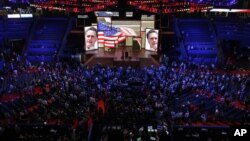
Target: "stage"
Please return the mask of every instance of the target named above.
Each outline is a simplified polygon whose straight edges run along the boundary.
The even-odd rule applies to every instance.
[[[97,64],[99,64],[105,66],[125,66],[138,67],[136,68],[142,67],[140,68],[145,67],[153,65],[154,66],[159,66],[159,58],[160,58],[157,52],[148,51],[143,49],[139,50],[132,50],[132,47],[117,47],[119,48],[115,48],[109,51],[104,51],[104,48],[100,48],[97,50],[88,51],[85,53],[84,64],[84,65],[91,66]]]

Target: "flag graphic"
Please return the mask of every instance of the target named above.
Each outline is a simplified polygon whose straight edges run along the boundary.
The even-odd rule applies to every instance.
[[[119,43],[125,41],[127,36],[137,36],[137,35],[133,29],[126,27],[112,27],[111,30],[104,30],[110,27],[108,27],[103,23],[99,22],[101,23],[98,23],[99,30],[98,33],[98,39],[99,47],[114,47]]]

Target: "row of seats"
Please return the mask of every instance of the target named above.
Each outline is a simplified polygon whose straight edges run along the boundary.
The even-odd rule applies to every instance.
[[[209,20],[205,19],[196,20],[184,19],[179,19],[178,22],[178,26],[180,30],[181,34],[184,44],[185,50],[189,58],[189,60],[198,63],[214,63],[216,60],[217,51],[216,44],[216,40],[214,32]]]
[[[250,25],[248,21],[249,20],[242,20],[242,21],[238,18],[232,17],[234,18],[230,18],[220,17],[221,18],[216,18],[214,22],[215,27],[217,31],[218,38],[227,39],[234,39],[243,40],[241,41],[247,40],[250,32]]]
[[[3,48],[4,48],[4,40],[7,39],[25,39],[28,35],[28,34],[33,22],[33,20],[32,18],[29,18],[25,19],[1,19],[0,22],[0,47]]]
[[[39,18],[33,35],[27,51],[27,59],[30,61],[52,61],[54,60],[63,38],[66,30],[67,29],[68,21],[65,17],[65,19],[57,19],[41,18],[40,20]]]

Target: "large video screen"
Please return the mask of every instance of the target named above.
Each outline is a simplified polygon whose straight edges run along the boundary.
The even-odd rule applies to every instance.
[[[115,20],[112,22],[112,26],[117,28],[121,28],[119,29],[124,32],[126,36],[132,36],[132,37],[136,36],[140,36],[140,31],[141,23],[138,19],[138,21],[134,20],[128,21],[130,20]]]
[[[141,36],[140,33],[140,27],[141,29],[140,23],[141,25],[140,21],[127,21],[116,20],[118,21],[113,20],[111,24],[103,22],[97,21],[98,23],[98,46],[100,47],[104,47],[105,45],[105,41],[109,41],[109,43],[113,43],[115,44],[111,46],[117,47],[120,46],[132,46],[133,40],[129,37],[134,37]],[[110,42],[110,41],[114,41],[115,42]],[[112,25],[111,27],[108,25]],[[96,19],[99,20],[100,18]]]
[[[85,37],[85,45],[84,47],[86,51],[98,49],[98,41],[97,30],[96,26],[89,26],[85,27],[85,33],[84,31],[85,35],[84,33]]]
[[[145,50],[148,50],[157,52],[158,50],[158,46],[159,34],[159,30],[155,29],[146,29],[146,39],[145,43],[146,47],[145,45]]]
[[[106,47],[104,48],[110,47],[108,48],[125,47],[133,47],[135,42],[139,42],[138,43],[140,47],[137,48],[145,48],[145,50],[156,51],[158,50],[158,36],[160,34],[157,34],[157,41],[153,42],[157,42],[155,46],[151,47],[149,43],[150,40],[146,38],[147,36],[147,32],[151,29],[155,29],[155,23],[154,18],[153,18],[146,16],[147,17],[140,19],[142,20],[113,20],[111,16],[109,17],[106,15],[99,16],[97,18],[97,22],[96,24],[92,24],[93,27],[96,27],[97,31],[97,43],[95,43],[94,47],[91,48],[87,46],[87,42],[86,43],[85,47],[87,51],[90,50],[101,48]],[[85,32],[86,30],[91,27],[85,27]],[[89,40],[85,39],[85,42]],[[159,33],[158,29],[156,32]]]

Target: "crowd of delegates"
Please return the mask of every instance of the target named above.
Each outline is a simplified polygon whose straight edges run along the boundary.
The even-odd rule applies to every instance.
[[[91,128],[91,123],[97,122],[101,125],[121,125],[124,131],[122,140],[135,139],[140,137],[146,141],[148,136],[138,134],[138,129],[148,125],[160,125],[165,128],[171,129],[175,125],[191,125],[195,122],[211,122],[215,120],[233,123],[244,122],[245,115],[249,114],[248,101],[250,94],[250,80],[249,73],[237,74],[217,72],[216,66],[197,65],[175,61],[170,61],[168,57],[163,57],[160,67],[150,67],[138,69],[129,67],[104,67],[100,65],[90,67],[79,64],[63,63],[59,62],[53,63],[41,63],[37,66],[33,66],[27,62],[23,65],[16,65],[7,71],[3,71],[1,75],[0,114],[0,137],[14,140],[42,140],[46,137],[46,140],[83,140],[86,136],[84,132]],[[38,136],[42,132],[35,133],[45,126],[52,125],[63,126],[63,131],[55,130],[53,127],[48,134],[52,134],[51,136]],[[234,109],[231,114],[238,112],[242,113],[238,118],[222,114],[226,108],[227,112],[230,108]],[[204,97],[196,106],[191,99],[180,101],[183,96],[186,98],[191,95],[193,99]],[[112,140],[107,133],[103,128],[102,140]],[[26,129],[32,124],[33,132],[30,134],[19,128]],[[205,105],[210,103],[215,105],[210,105],[213,111],[206,111]],[[243,107],[237,107],[237,102],[243,103]],[[105,106],[99,107],[99,101],[103,102]],[[219,98],[218,102],[213,102]]]

